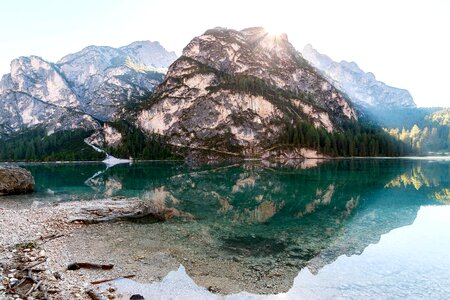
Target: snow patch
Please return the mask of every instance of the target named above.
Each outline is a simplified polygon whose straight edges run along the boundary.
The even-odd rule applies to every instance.
[[[128,163],[132,163],[132,160],[128,159],[123,159],[117,158],[108,154],[107,153],[103,151],[103,152],[107,154],[107,158],[102,161],[104,163],[109,167],[111,167],[120,164]]]
[[[100,153],[104,153],[106,156],[106,157],[102,162],[106,164],[108,168],[118,164],[130,163],[133,161],[129,159],[123,159],[117,158],[113,156],[108,154],[107,152],[92,144],[86,139],[84,141],[87,145],[91,146],[94,150]]]

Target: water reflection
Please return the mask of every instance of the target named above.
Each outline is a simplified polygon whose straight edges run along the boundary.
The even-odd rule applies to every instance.
[[[450,247],[447,231],[450,225],[450,206],[442,207],[428,206],[421,208],[415,221],[412,225],[396,229],[382,236],[379,243],[368,246],[362,255],[349,257],[341,256],[334,262],[324,267],[316,274],[311,273],[309,269],[305,268],[299,272],[289,290],[285,293],[266,295],[244,292],[223,296],[218,296],[199,286],[189,276],[183,267],[169,273],[162,281],[149,284],[141,284],[128,279],[117,280],[111,284],[125,297],[129,297],[137,291],[147,299],[169,299],[181,294],[183,298],[194,299],[264,300],[297,299],[447,299],[450,292],[450,281],[448,275],[450,268],[450,260],[447,254]],[[104,283],[101,288],[105,290],[111,287]]]
[[[393,230],[413,223],[421,206],[449,203],[449,191],[450,163],[406,160],[337,160],[320,164],[316,162],[283,166],[257,162],[217,166],[198,166],[194,169],[182,163],[157,163],[121,165],[106,169],[101,165],[51,166],[28,166],[36,179],[38,191],[34,197],[68,199],[75,197],[87,199],[115,196],[137,196],[157,204],[175,208],[189,218],[175,219],[161,225],[168,234],[165,243],[175,249],[174,254],[181,260],[188,256],[193,259],[184,262],[188,274],[198,282],[207,282],[207,278],[222,278],[226,274],[226,284],[216,280],[214,288],[226,292],[236,291],[230,288],[230,281],[237,291],[245,290],[257,293],[287,292],[300,269],[306,268],[314,275],[341,256],[359,255],[371,244],[378,243],[381,236]],[[153,224],[143,224],[125,236],[145,240],[145,231]],[[46,190],[52,190],[53,194],[49,195]]]

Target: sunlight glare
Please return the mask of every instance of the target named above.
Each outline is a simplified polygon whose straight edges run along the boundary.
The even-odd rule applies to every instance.
[[[263,27],[266,29],[270,36],[276,37],[281,35],[285,33],[286,31],[284,27],[277,24],[272,24],[269,26],[267,25]]]

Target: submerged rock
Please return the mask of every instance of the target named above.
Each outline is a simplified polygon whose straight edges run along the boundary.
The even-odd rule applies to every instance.
[[[23,168],[17,167],[0,167],[0,196],[5,195],[13,194],[30,193],[34,191],[34,187],[35,183],[34,179],[31,173]]]

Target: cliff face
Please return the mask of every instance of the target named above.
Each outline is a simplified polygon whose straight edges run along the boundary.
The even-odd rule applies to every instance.
[[[251,28],[238,31],[221,28],[215,28],[192,40],[185,48],[182,56],[171,65],[164,81],[157,89],[153,97],[142,110],[137,113],[136,120],[137,125],[148,133],[156,133],[166,136],[171,144],[200,149],[209,149],[247,156],[261,156],[264,151],[275,143],[285,131],[287,122],[301,120],[309,122],[330,132],[338,130],[343,121],[357,119],[356,113],[341,93],[304,60],[289,42],[286,35],[272,36],[262,28]]]
[[[355,62],[349,62],[345,61],[337,62],[333,61],[330,57],[320,53],[310,45],[306,45],[302,52],[303,57],[308,60],[311,64],[323,73],[337,87],[347,94],[354,103],[366,108],[390,109],[391,108],[415,108],[416,106],[410,93],[406,90],[389,86],[384,83],[377,80],[372,72],[365,73]]]
[[[162,68],[168,67],[176,58],[175,54],[167,52],[159,43],[146,42],[136,42],[127,46],[120,48],[90,46],[79,52],[65,56],[57,63],[50,63],[37,56],[21,57],[11,62],[11,73],[4,75],[0,83],[0,136],[39,125],[45,126],[49,132],[78,128],[91,129],[99,128],[96,119],[107,121],[116,119],[121,110],[127,105],[139,102],[150,95],[156,85],[162,81],[165,72]]]

